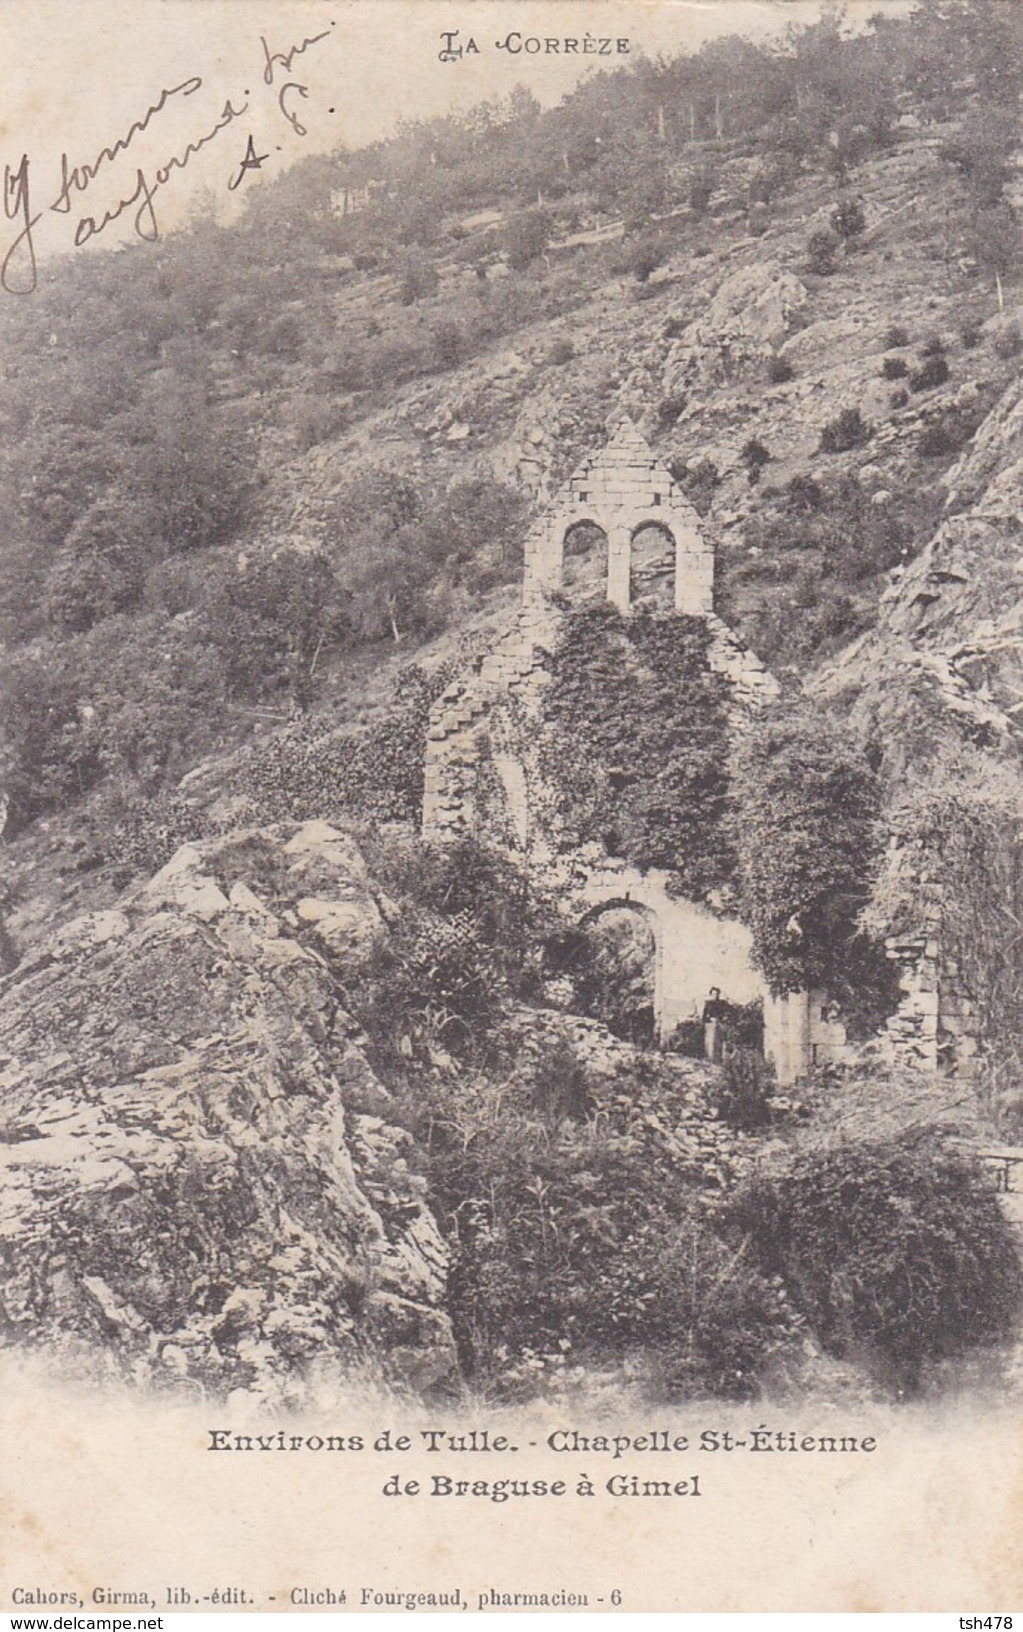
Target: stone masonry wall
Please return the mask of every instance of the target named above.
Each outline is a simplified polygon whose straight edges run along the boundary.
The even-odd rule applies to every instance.
[[[703,535],[696,512],[635,427],[625,421],[601,452],[586,459],[559,491],[551,507],[526,538],[524,594],[526,604],[563,589],[564,539],[570,528],[587,521],[599,526],[608,539],[607,598],[622,611],[629,611],[632,597],[632,538],[640,528],[651,525],[663,527],[674,542],[675,569],[674,610],[700,616],[713,609],[714,552]]]
[[[556,608],[540,603],[523,608],[509,628],[478,666],[455,679],[433,706],[427,733],[424,773],[423,836],[435,840],[467,836],[473,829],[475,789],[480,758],[481,734],[495,705],[502,699],[517,696],[546,676],[544,653],[555,640],[562,616]],[[518,827],[523,825],[524,812],[515,812]]]
[[[898,1008],[886,1023],[885,1039],[890,1056],[899,1063],[926,1070],[961,1070],[968,1067],[978,1050],[978,1025],[971,1000],[963,988],[955,962],[943,956],[937,934],[933,930],[915,935],[893,936],[886,939],[886,953],[899,967],[899,982],[902,995]]]

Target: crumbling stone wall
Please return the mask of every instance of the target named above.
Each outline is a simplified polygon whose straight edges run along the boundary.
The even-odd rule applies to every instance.
[[[971,999],[963,987],[956,962],[943,954],[935,925],[919,933],[891,936],[886,939],[886,953],[898,966],[901,997],[897,1010],[886,1023],[885,1039],[890,1056],[899,1063],[926,1070],[957,1071],[967,1069],[978,1050],[978,1024]]]
[[[538,604],[524,607],[490,653],[448,686],[431,710],[425,754],[423,808],[423,836],[435,840],[465,837],[475,829],[476,791],[484,733],[497,705],[504,700],[522,698],[535,691],[546,679],[544,655],[556,639],[560,616],[557,608]],[[528,821],[524,781],[516,794],[508,789],[517,806],[510,814],[514,826],[525,844]]]
[[[674,612],[704,618],[711,636],[706,661],[728,682],[730,726],[740,730],[754,712],[779,694],[778,682],[713,611],[714,554],[693,509],[632,424],[625,422],[601,453],[583,462],[526,539],[523,608],[489,654],[450,685],[432,709],[425,760],[424,835],[438,841],[477,834],[521,853],[580,920],[595,904],[617,901],[647,910],[656,940],[656,1021],[659,1034],[666,1037],[680,1021],[698,1016],[712,986],[738,1004],[765,997],[765,1047],[784,1087],[804,1076],[812,1064],[845,1057],[845,1030],[829,1009],[827,993],[798,993],[774,1002],[752,964],[750,932],[738,921],[671,895],[665,875],[644,872],[596,849],[563,851],[551,826],[552,799],[536,751],[544,727],[543,692],[549,681],[548,661],[574,609],[592,601],[593,585],[587,580],[565,585],[564,537],[584,521],[601,529],[606,538],[606,597],[625,614],[632,609],[634,538],[653,524],[670,535],[674,561]]]
[[[853,1057],[845,1026],[837,1009],[824,991],[814,989],[787,993],[777,997],[768,992],[764,999],[764,1057],[774,1066],[779,1086],[790,1086],[806,1075],[808,1069],[825,1065],[846,1063]]]

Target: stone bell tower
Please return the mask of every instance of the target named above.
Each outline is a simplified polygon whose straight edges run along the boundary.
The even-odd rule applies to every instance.
[[[624,613],[644,604],[653,609],[705,617],[713,611],[714,551],[703,535],[697,513],[631,421],[625,419],[602,450],[587,456],[560,490],[548,510],[531,531],[525,545],[524,605],[558,591],[572,600],[579,598],[573,591],[583,582],[592,591],[595,578],[609,601]],[[589,573],[572,573],[578,559],[577,540],[585,542],[593,570]]]

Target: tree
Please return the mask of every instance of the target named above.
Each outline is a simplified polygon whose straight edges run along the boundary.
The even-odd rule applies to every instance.
[[[47,622],[57,631],[81,633],[105,617],[138,603],[148,569],[166,549],[158,533],[152,507],[146,496],[135,497],[115,487],[104,497],[96,500],[72,527],[62,548],[57,552],[45,586],[43,608]]]
[[[396,644],[410,635],[443,626],[453,597],[470,598],[497,583],[508,581],[517,572],[527,511],[520,495],[488,478],[458,483],[446,490],[417,485],[410,480],[381,472],[363,478],[335,494],[329,549],[338,574],[353,595],[352,618],[363,639],[392,639]]]
[[[752,931],[754,959],[776,994],[817,986],[856,1006],[863,1005],[863,973],[875,960],[858,924],[866,904],[877,859],[880,789],[877,777],[850,736],[837,722],[805,704],[785,701],[767,709],[740,740],[733,755],[732,772],[741,915]]]
[[[513,216],[505,228],[504,240],[509,266],[514,270],[521,271],[526,269],[545,252],[552,236],[553,224],[551,217],[546,211],[538,208]]]
[[[223,564],[206,593],[201,615],[203,634],[220,655],[225,684],[233,695],[253,699],[284,693],[304,708],[312,698],[319,655],[344,640],[350,629],[349,596],[325,556],[318,551],[281,548],[248,564],[231,560]]]
[[[246,516],[251,492],[251,450],[249,444],[239,439],[209,409],[203,391],[186,381],[153,379],[136,408],[138,442],[130,474],[131,490],[145,493],[154,515],[154,525],[170,551],[187,551],[225,543],[235,536]]]
[[[439,276],[434,263],[420,254],[410,253],[401,264],[399,270],[399,297],[402,305],[410,306],[435,294],[439,286]]]
[[[967,232],[967,244],[969,251],[982,269],[994,279],[1000,309],[1004,307],[1003,281],[1019,269],[1023,255],[1023,236],[1015,210],[1003,200],[987,208],[981,207],[974,211]]]

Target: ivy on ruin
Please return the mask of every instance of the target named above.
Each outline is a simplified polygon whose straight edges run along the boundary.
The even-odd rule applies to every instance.
[[[736,864],[728,823],[727,683],[708,664],[710,633],[704,619],[682,616],[666,619],[640,614],[625,618],[608,604],[578,612],[567,621],[563,641],[549,659],[551,679],[543,700],[547,727],[540,750],[541,767],[554,795],[556,825],[566,848],[593,843],[643,869],[663,869],[672,877],[679,892],[703,900],[731,882]]]

